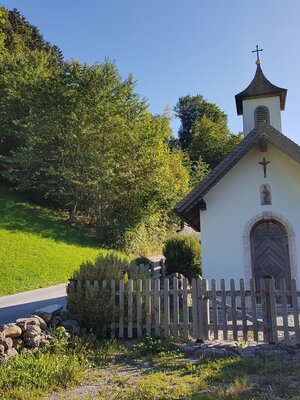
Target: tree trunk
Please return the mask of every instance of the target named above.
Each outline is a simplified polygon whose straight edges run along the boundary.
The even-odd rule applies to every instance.
[[[68,222],[71,224],[75,224],[77,221],[77,205],[74,205],[69,212],[69,217]]]

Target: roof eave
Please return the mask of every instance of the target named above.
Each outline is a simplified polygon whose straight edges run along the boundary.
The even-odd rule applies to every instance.
[[[277,93],[264,94],[250,95],[242,95],[242,93],[237,94],[235,97],[237,113],[237,115],[243,115],[243,100],[271,97],[279,97],[280,99],[280,107],[281,111],[285,111],[285,106],[287,93],[287,89],[281,89],[281,91]]]
[[[245,137],[244,139],[217,167],[186,196],[176,205],[173,211],[181,218],[195,229],[198,231],[200,226],[200,214],[201,204],[206,206],[204,201],[204,197],[211,188],[215,186],[222,178],[246,153],[263,139],[269,141],[280,150],[300,164],[300,148],[296,143],[289,139],[270,125],[265,122],[263,122]]]

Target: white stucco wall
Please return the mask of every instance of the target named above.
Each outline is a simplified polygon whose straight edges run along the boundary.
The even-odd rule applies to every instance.
[[[288,237],[295,242],[289,245],[294,252],[293,257],[294,269],[291,276],[296,278],[299,288],[300,278],[298,262],[300,261],[300,165],[273,146],[268,143],[268,151],[263,153],[257,148],[253,149],[236,165],[222,179],[204,198],[208,209],[200,212],[201,228],[203,277],[210,279],[218,279],[225,278],[228,282],[230,278],[238,279],[243,278],[248,279],[247,272],[251,266],[247,265],[247,256],[243,236],[246,228],[251,220],[253,221],[263,213],[272,212],[274,216],[279,215],[291,225],[295,233],[294,238]],[[260,196],[260,187],[263,183],[271,186],[272,205],[261,205]],[[264,178],[262,166],[258,164],[264,157],[271,162],[267,167],[267,179]]]
[[[265,106],[269,108],[270,116],[270,125],[279,131],[282,132],[281,122],[280,101],[279,95],[275,97],[267,97],[252,99],[243,100],[243,127],[244,135],[246,135],[254,129],[255,125],[254,110],[259,106]]]

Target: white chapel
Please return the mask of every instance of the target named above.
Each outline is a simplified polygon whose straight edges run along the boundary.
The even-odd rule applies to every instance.
[[[235,96],[237,114],[243,116],[244,138],[228,156],[175,207],[174,211],[187,223],[201,233],[203,277],[209,279],[248,279],[253,277],[258,281],[260,277],[273,276],[277,286],[280,278],[284,277],[289,285],[291,278],[297,279],[297,286],[300,287],[300,147],[282,133],[281,113],[285,108],[287,90],[273,84],[264,76],[258,56],[255,76],[249,86]]]

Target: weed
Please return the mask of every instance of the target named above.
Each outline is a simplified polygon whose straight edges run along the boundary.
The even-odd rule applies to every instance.
[[[136,357],[148,357],[160,355],[175,354],[179,356],[180,352],[174,344],[167,339],[162,337],[154,337],[149,335],[145,335],[133,346],[132,351],[132,355]]]

